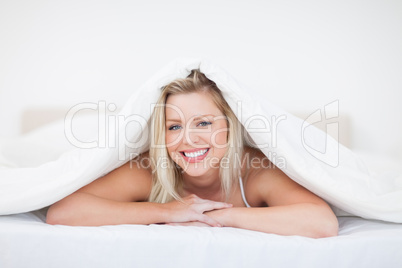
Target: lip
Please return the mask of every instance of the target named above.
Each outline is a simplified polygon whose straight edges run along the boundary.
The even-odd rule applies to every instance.
[[[198,149],[193,149],[181,151],[180,152],[181,155],[184,159],[185,160],[190,163],[200,162],[201,161],[207,156],[210,150],[210,148],[196,148]],[[194,157],[187,157],[183,154],[185,153],[187,153],[196,152],[202,150],[206,150],[205,149],[208,151],[204,154],[200,156]]]

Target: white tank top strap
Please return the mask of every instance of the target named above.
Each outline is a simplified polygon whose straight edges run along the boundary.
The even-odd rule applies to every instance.
[[[240,186],[241,194],[243,201],[246,206],[247,207],[251,207],[248,203],[246,199],[244,189],[243,182],[241,177],[239,177],[239,182]]]

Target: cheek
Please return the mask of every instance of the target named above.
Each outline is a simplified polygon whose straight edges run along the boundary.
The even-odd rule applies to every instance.
[[[211,136],[211,142],[213,146],[218,148],[221,149],[226,148],[227,146],[228,138],[227,140],[228,132],[227,126],[226,124],[222,124],[216,128],[213,132]]]
[[[165,141],[167,152],[171,159],[178,164],[179,164],[179,161],[180,157],[178,152],[177,151],[178,148],[181,142],[180,136],[180,132],[179,131],[175,132],[171,132],[165,135]]]
[[[218,147],[226,147],[227,145],[227,137],[228,133],[225,129],[224,132],[222,129],[222,131],[216,134],[215,138],[215,142]]]
[[[180,143],[180,136],[179,132],[170,132],[165,135],[165,143],[167,147],[168,152],[172,151],[176,148],[177,148]]]

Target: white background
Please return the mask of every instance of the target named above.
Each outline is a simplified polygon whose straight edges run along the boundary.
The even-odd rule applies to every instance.
[[[353,148],[402,159],[402,10],[402,1],[257,1],[180,1],[176,0],[164,1],[90,1],[0,0],[0,136],[10,137],[20,134],[20,116],[23,109],[35,107],[70,107],[81,102],[96,102],[103,100],[121,107],[130,94],[158,70],[176,57],[205,57],[219,64],[242,83],[260,91],[272,102],[290,111],[315,111],[338,99],[340,113],[349,115],[353,129]]]

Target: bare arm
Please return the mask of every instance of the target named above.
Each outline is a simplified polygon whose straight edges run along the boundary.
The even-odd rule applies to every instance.
[[[270,205],[266,207],[240,208],[233,208],[217,211],[207,212],[206,214],[223,223],[224,226],[228,226],[258,231],[283,235],[298,235],[315,238],[336,236],[338,231],[338,223],[336,217],[328,205],[320,198],[293,181],[277,168],[261,171],[248,181],[246,188],[246,194],[249,198],[250,203],[258,205],[263,204]]]
[[[211,226],[219,226],[218,222],[204,214],[202,212],[229,207],[229,205],[221,202],[215,202],[194,197],[188,197],[185,203],[174,201],[164,204],[146,202],[152,186],[150,170],[137,167],[136,165],[131,165],[129,162],[101,178],[82,188],[76,192],[54,204],[49,208],[47,216],[47,223],[52,224],[87,226],[93,226],[123,224],[146,224],[172,222],[198,221],[203,222]]]
[[[338,231],[337,221],[329,215],[328,211],[323,207],[308,203],[303,203],[284,206],[257,208],[233,208],[225,210],[208,212],[207,214],[219,221],[225,226],[252,230],[283,235],[297,235],[314,238],[319,238],[336,236]],[[323,218],[328,216],[328,219]]]
[[[76,192],[51,206],[47,215],[47,223],[52,224],[56,224],[76,226],[98,226],[105,225],[128,224],[147,224],[163,222],[164,220],[161,213],[163,209],[161,204],[144,202],[126,202],[107,199],[83,192]]]
[[[149,217],[139,217],[135,214],[141,215],[144,214],[142,210],[150,209],[151,206],[156,210],[160,209],[159,204],[148,204],[146,205],[134,202],[146,200],[150,190],[151,184],[150,172],[146,169],[137,167],[129,162],[115,170],[87,185],[51,206],[48,211],[47,218],[47,222],[51,224],[76,225],[102,225],[141,222],[145,224],[148,222],[157,220],[151,215],[146,215]]]

